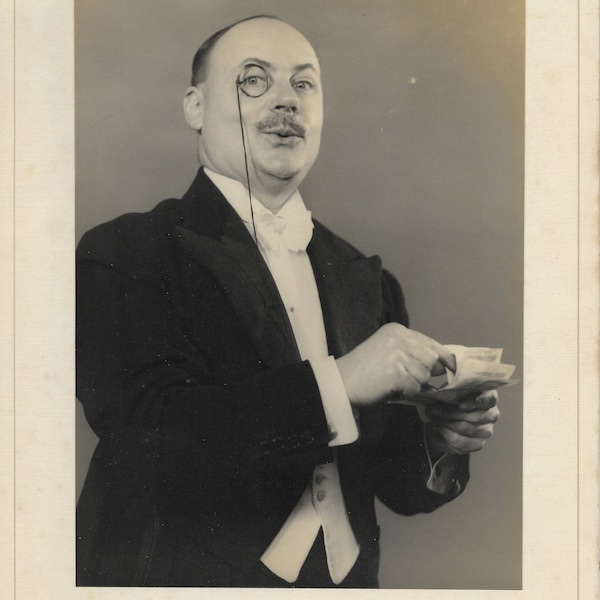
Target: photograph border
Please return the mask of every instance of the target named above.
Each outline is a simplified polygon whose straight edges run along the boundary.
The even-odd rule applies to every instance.
[[[349,590],[344,597],[416,599],[593,598],[597,593],[598,517],[597,513],[598,279],[597,249],[598,3],[527,1],[525,253],[524,476],[524,573],[522,590]],[[0,289],[4,357],[0,433],[2,477],[0,589],[5,598],[124,598],[122,590],[78,588],[74,585],[74,373],[74,278],[72,257],[74,250],[73,14],[71,2],[37,1],[33,3],[4,2],[0,34],[8,68],[2,73],[2,173],[2,249],[3,283]],[[197,589],[127,589],[126,598],[197,598]],[[246,590],[247,598],[282,597],[282,590]],[[236,589],[202,590],[202,597],[232,598]],[[318,597],[326,592],[306,589],[302,597]]]

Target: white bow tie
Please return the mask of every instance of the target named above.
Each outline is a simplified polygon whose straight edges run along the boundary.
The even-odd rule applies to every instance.
[[[282,244],[290,250],[296,252],[305,250],[312,237],[313,229],[313,224],[310,211],[303,209],[301,210],[294,210],[285,215],[274,214],[267,210],[261,211],[255,218],[256,231],[259,243],[269,252],[277,255]]]

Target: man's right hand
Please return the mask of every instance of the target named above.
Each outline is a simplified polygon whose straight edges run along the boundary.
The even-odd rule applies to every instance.
[[[456,365],[454,356],[438,342],[416,331],[408,329],[397,323],[390,323],[383,326],[374,334],[350,352],[336,361],[342,379],[351,403],[356,406],[366,406],[374,404],[382,400],[391,393],[399,393],[405,396],[410,396],[419,392],[423,385],[427,383],[432,375],[442,374],[445,366],[455,371]]]

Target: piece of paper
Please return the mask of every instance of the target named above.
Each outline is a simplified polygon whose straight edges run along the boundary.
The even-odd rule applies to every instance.
[[[456,359],[456,372],[446,369],[446,376],[444,381],[435,384],[431,382],[424,386],[421,392],[408,398],[400,395],[392,397],[388,402],[419,406],[437,402],[458,403],[461,399],[471,396],[477,396],[486,391],[497,389],[502,386],[514,384],[519,380],[511,379],[515,369],[515,365],[501,363],[501,359],[503,350],[499,348],[469,347],[457,345],[447,345],[446,348],[453,353]]]

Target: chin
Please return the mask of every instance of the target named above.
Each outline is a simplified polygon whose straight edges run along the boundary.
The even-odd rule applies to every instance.
[[[263,172],[270,176],[284,181],[297,180],[298,185],[311,168],[312,162],[308,164],[306,160],[290,161],[278,161],[274,160],[264,165]]]
[[[301,174],[301,170],[297,169],[281,169],[277,170],[272,170],[269,174],[273,177],[287,182],[295,179],[299,178]]]
[[[298,178],[306,172],[306,170],[303,165],[301,166],[290,164],[282,164],[272,163],[264,166],[266,167],[262,170],[265,174],[273,178],[279,179],[283,181],[289,181]]]

